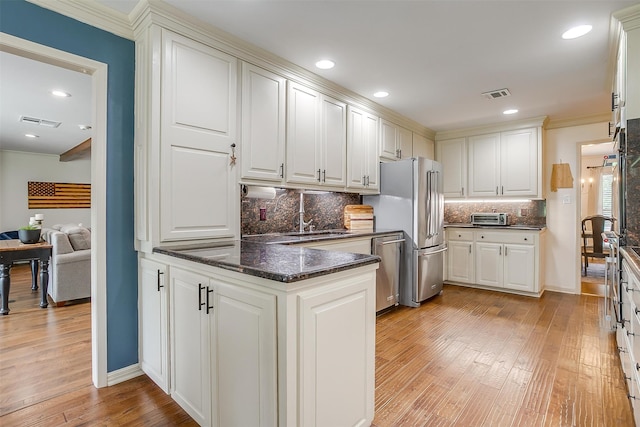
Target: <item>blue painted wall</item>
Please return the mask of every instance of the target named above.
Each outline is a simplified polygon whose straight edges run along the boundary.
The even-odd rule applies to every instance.
[[[137,281],[137,261],[134,245],[133,145],[134,141],[134,81],[135,47],[134,42],[82,23],[22,0],[0,0],[0,31],[30,41],[108,64],[107,151],[106,215],[107,237],[107,330],[108,352],[107,368],[109,372],[138,363]]]

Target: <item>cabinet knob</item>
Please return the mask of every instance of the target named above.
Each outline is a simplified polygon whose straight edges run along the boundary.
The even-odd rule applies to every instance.
[[[525,236],[524,241],[528,241],[528,237],[527,239]]]

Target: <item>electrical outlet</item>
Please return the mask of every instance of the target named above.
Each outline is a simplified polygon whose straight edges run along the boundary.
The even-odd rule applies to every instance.
[[[570,204],[571,202],[571,196],[569,195],[564,195],[562,201],[563,204]]]

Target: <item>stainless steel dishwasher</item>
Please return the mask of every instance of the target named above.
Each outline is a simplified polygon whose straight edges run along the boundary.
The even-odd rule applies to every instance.
[[[392,306],[398,305],[399,298],[400,264],[402,247],[405,240],[402,233],[397,233],[372,238],[372,254],[380,256],[381,260],[377,271],[376,288],[376,313]]]

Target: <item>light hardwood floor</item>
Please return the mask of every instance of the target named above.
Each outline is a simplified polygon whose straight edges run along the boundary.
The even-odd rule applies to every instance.
[[[586,295],[578,296],[548,292],[539,299],[446,285],[444,294],[416,309],[401,307],[379,317],[377,322],[375,426],[634,426],[613,336],[601,323],[602,299]],[[144,376],[108,388],[94,389],[90,376],[90,307],[87,303],[43,310],[38,307],[38,295],[31,293],[28,266],[18,266],[12,272],[11,315],[0,317],[0,426],[19,426],[97,425],[104,426],[174,426],[195,424],[169,397]]]

